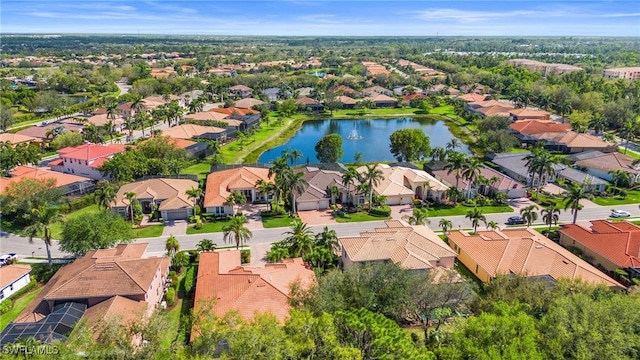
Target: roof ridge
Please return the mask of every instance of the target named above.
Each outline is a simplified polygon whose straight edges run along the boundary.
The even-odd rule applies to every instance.
[[[132,280],[135,284],[139,286],[142,291],[146,293],[147,289],[143,288],[143,287],[130,273],[126,271],[120,263],[120,261],[114,261],[115,264]],[[130,259],[132,260],[128,260],[128,261],[143,260],[148,260],[146,259]],[[122,261],[122,262],[126,262],[126,261]]]
[[[54,288],[46,294],[44,294],[43,299],[47,299],[48,295],[59,290],[61,287],[65,286],[73,281],[85,272],[96,265],[96,264],[95,260],[91,265],[85,268],[81,271],[75,274],[75,275],[65,282],[61,284],[56,283],[55,285],[54,283]]]

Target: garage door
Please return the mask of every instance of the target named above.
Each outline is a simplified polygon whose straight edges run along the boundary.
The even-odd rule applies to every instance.
[[[167,211],[166,214],[165,220],[177,220],[188,219],[190,211],[190,210],[186,209],[184,210],[179,210]]]
[[[399,205],[400,203],[400,197],[398,196],[393,196],[391,197],[387,197],[387,202],[386,200],[387,205]]]
[[[317,202],[313,201],[309,202],[298,202],[297,206],[297,210],[301,211],[312,210],[316,210],[318,206]]]

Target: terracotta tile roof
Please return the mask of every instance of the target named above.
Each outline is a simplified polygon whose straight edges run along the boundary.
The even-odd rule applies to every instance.
[[[475,236],[463,231],[453,231],[448,234],[450,243],[455,244],[481,268],[493,277],[499,274],[525,274],[529,276],[539,276],[548,275],[555,279],[564,278],[580,278],[587,282],[622,288],[623,286],[607,276],[594,267],[554,242],[531,229],[525,228],[523,229],[507,229],[500,231],[479,231]]]
[[[198,120],[213,121],[217,121],[222,120],[230,116],[230,114],[228,115],[224,113],[216,111],[212,111],[213,109],[209,111],[200,112],[192,114],[188,114],[184,116],[185,119],[190,120]]]
[[[323,170],[312,167],[305,167],[300,170],[304,173],[304,178],[309,185],[296,199],[299,201],[312,201],[331,197],[327,194],[327,190],[330,186],[334,186],[341,190],[348,190],[342,183],[342,173],[337,171]],[[355,191],[355,185],[351,185],[351,191]],[[357,180],[355,180],[357,185]]]
[[[227,108],[212,108],[207,111],[212,112],[214,112],[228,115],[229,116],[237,114],[242,116],[247,115],[255,114],[259,113],[258,111],[251,109],[247,109],[234,107],[231,107]]]
[[[188,139],[201,137],[207,134],[217,134],[224,133],[226,129],[210,126],[204,126],[192,124],[184,124],[168,128],[162,131],[162,135],[177,139]]]
[[[518,132],[522,134],[539,134],[543,133],[552,132],[560,133],[567,132],[571,130],[571,124],[563,124],[556,122],[552,120],[520,120],[511,124],[510,127],[513,130]]]
[[[204,202],[204,207],[223,206],[226,202],[227,197],[235,190],[243,189],[254,188],[257,181],[261,179],[269,183],[274,183],[268,176],[269,169],[252,167],[241,167],[239,168],[223,170],[210,173],[207,177],[207,181],[206,192]]]
[[[402,100],[405,102],[411,102],[412,100],[419,99],[427,99],[428,97],[429,96],[422,94],[417,93],[408,95],[402,97]]]
[[[262,105],[264,102],[260,100],[251,98],[248,98],[239,100],[235,103],[235,107],[248,109],[254,107],[252,106]]]
[[[111,119],[108,114],[101,114],[99,115],[95,115],[88,118],[87,118],[86,122],[89,123],[93,124],[96,126],[103,126],[107,125],[110,121],[112,121],[114,125],[119,125],[124,123],[124,120],[122,118],[118,117],[114,119]]]
[[[9,172],[10,177],[0,177],[0,194],[2,194],[11,183],[18,182],[25,178],[42,179],[54,179],[56,183],[56,187],[61,187],[80,182],[90,182],[92,179],[75,175],[61,173],[43,168],[39,168],[28,166],[22,166],[22,165],[15,168]]]
[[[34,142],[39,141],[38,139],[32,136],[15,133],[0,133],[0,142],[9,142],[13,145],[17,145],[17,144]]]
[[[391,196],[402,195],[413,195],[414,191],[405,186],[405,179],[411,180],[413,182],[417,182],[429,184],[429,187],[434,191],[446,191],[449,187],[443,183],[424,171],[404,167],[396,166],[392,167],[386,164],[379,164],[375,167],[382,171],[384,179],[376,186],[374,186],[374,191],[379,195]],[[367,170],[364,166],[357,169],[358,172],[362,174]]]
[[[340,85],[336,87],[332,90],[332,91],[339,94],[355,95],[359,92],[350,87],[345,85]]]
[[[229,88],[230,91],[253,91],[253,89],[247,86],[243,85],[239,84],[241,85],[236,85]]]
[[[88,161],[95,160],[101,158],[107,158],[117,153],[125,151],[127,146],[118,144],[103,145],[99,144],[85,144],[74,147],[67,147],[57,151],[61,158],[75,159],[79,160]]]
[[[562,144],[569,148],[599,148],[607,151],[613,151],[617,148],[616,144],[609,143],[602,140],[598,137],[589,134],[579,133],[572,131],[566,132],[549,132],[532,135],[537,139]]]
[[[355,105],[357,102],[358,101],[348,96],[341,95],[336,97],[336,101],[337,101],[343,104],[350,105]]]
[[[513,105],[511,105],[511,103],[505,101],[493,100],[484,100],[486,101],[481,101],[473,102],[469,103],[469,105],[476,108],[480,108],[496,106],[501,106],[506,108],[513,109]]]
[[[591,221],[592,225],[590,229],[584,227],[576,224],[569,224],[561,226],[560,233],[569,237],[594,252],[613,262],[619,268],[640,267],[640,227],[628,222],[611,222],[604,220]]]
[[[468,93],[470,94],[465,94],[457,97],[467,102],[480,102],[485,100],[487,96],[488,95],[484,95],[473,93]]]
[[[125,193],[130,192],[135,192],[137,200],[152,198],[156,201],[161,201],[158,210],[193,209],[193,201],[186,195],[186,191],[199,186],[197,182],[187,179],[154,178],[126,184],[121,187],[116,195],[115,206],[119,207],[128,206],[128,202],[125,199]]]
[[[550,113],[545,111],[525,108],[517,108],[519,109],[514,109],[510,112],[512,116],[515,116],[519,118],[547,118],[547,120],[550,116]]]
[[[500,105],[492,105],[494,106],[482,107],[475,110],[475,111],[482,114],[486,116],[500,116],[509,117],[511,108],[509,107],[504,106]]]
[[[344,237],[339,239],[343,256],[347,256],[352,262],[361,262],[390,260],[406,269],[428,269],[438,266],[438,262],[445,257],[455,257],[456,253],[443,242],[432,230],[425,226],[406,226],[397,220],[386,222],[388,228],[378,228],[371,232],[362,232],[360,236]]]
[[[495,177],[499,180],[491,187],[500,190],[509,190],[525,188],[525,186],[516,180],[489,167],[484,166],[479,169],[482,176],[488,179]],[[456,181],[454,173],[448,174],[448,170],[437,170],[433,171],[434,175],[440,178],[446,182],[451,186],[455,185]],[[469,187],[469,183],[467,179],[461,177],[459,180],[459,186],[461,189]]]
[[[244,319],[252,319],[256,312],[270,312],[283,323],[289,314],[288,296],[290,284],[299,278],[304,288],[310,286],[315,280],[315,275],[312,270],[306,267],[300,258],[286,260],[283,264],[268,264],[263,268],[240,267],[240,251],[236,250],[231,251],[205,252],[201,254],[194,300],[197,309],[204,301],[213,299],[215,303],[212,310],[217,316],[222,316],[231,310],[236,310]]]
[[[302,97],[295,100],[295,102],[296,104],[301,105],[316,106],[321,104],[316,100],[308,97]]]
[[[368,100],[370,100],[374,102],[396,102],[397,104],[397,100],[395,98],[388,96],[384,94],[379,94],[365,98]]]
[[[588,167],[608,171],[612,171],[620,169],[624,170],[633,174],[639,174],[638,166],[634,167],[632,164],[635,159],[623,154],[616,152],[606,153],[587,159],[577,161],[575,165],[583,167]]]
[[[32,267],[28,265],[8,265],[0,268],[0,291],[25,275],[30,273]]]

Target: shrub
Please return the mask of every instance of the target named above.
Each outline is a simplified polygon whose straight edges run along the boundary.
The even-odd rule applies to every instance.
[[[201,219],[197,219],[193,227],[194,229],[199,230],[203,228],[204,226],[204,225]]]
[[[196,281],[195,277],[196,275],[195,266],[190,266],[192,267],[189,267],[185,274],[184,281],[184,290],[186,295],[191,295],[193,291],[195,288],[195,281]]]
[[[168,306],[173,306],[175,303],[175,289],[172,287],[170,287],[167,291],[165,295],[165,298]]]
[[[241,250],[241,262],[242,264],[246,264],[250,262],[250,250]]]
[[[385,207],[376,208],[372,208],[369,212],[370,215],[384,217],[390,216],[391,212],[391,208],[388,206],[383,206]]]
[[[194,223],[201,222],[201,219],[199,215],[191,215],[193,216],[189,216],[189,221],[190,223]]]
[[[214,220],[215,214],[209,213],[204,213],[200,215],[202,219],[204,219],[206,221],[210,221]]]
[[[421,208],[423,206],[423,202],[419,199],[414,199],[413,201],[413,205],[416,207]]]
[[[1,303],[0,304],[0,315],[6,314],[9,310],[10,311],[13,305],[13,303],[12,301],[7,299]]]
[[[93,194],[83,196],[73,200],[59,207],[61,213],[69,213],[86,207],[91,205],[95,203],[95,199]]]

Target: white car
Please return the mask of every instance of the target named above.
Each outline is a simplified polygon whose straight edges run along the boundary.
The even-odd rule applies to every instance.
[[[611,214],[610,215],[611,218],[619,218],[630,217],[631,215],[632,214],[627,211],[619,210],[612,210]]]

